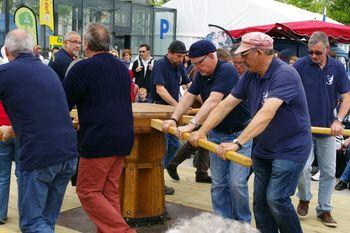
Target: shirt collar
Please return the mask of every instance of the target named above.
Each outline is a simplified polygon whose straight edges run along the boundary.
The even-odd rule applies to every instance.
[[[278,63],[277,59],[274,57],[271,62],[268,69],[264,75],[261,78],[257,72],[257,77],[259,78],[266,79],[270,79],[273,73],[277,63]]]
[[[321,67],[319,65],[314,63],[311,58],[309,54],[307,57],[307,58],[310,65],[315,66],[319,68]],[[323,67],[323,71],[324,70],[329,67],[331,63],[330,62],[330,58],[331,57],[327,56],[327,60],[325,66]]]
[[[15,59],[27,58],[31,58],[36,59],[33,53],[20,53]]]

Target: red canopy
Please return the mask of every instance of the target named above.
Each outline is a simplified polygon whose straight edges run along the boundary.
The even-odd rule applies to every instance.
[[[248,27],[243,29],[233,30],[228,31],[233,38],[238,38],[245,34],[249,32],[257,31],[262,32],[274,37],[283,37],[299,39],[304,38],[309,38],[314,31],[322,31],[326,33],[329,37],[330,41],[336,41],[340,43],[350,43],[350,26],[348,26],[337,24],[320,21],[312,20],[308,21],[304,21],[283,23],[279,23],[267,25]]]

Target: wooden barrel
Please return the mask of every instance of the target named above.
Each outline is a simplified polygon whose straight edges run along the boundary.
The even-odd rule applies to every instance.
[[[122,213],[125,219],[132,225],[140,225],[158,223],[163,222],[165,205],[164,188],[164,173],[162,165],[162,161],[165,150],[165,138],[163,133],[151,128],[151,118],[164,119],[168,119],[174,110],[174,107],[163,105],[154,104],[134,103],[133,105],[135,140],[134,146],[130,156],[125,157],[124,166],[119,188]]]

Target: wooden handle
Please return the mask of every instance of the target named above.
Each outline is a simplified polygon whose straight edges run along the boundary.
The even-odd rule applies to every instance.
[[[313,134],[318,134],[331,135],[331,130],[330,128],[320,127],[311,127],[311,130]],[[342,135],[345,136],[350,136],[350,130],[348,130],[344,129]]]
[[[252,161],[250,158],[236,152],[232,151],[227,151],[225,154],[225,158],[246,167],[250,167],[252,165]],[[208,141],[204,139],[199,139],[198,141],[198,145],[203,148],[208,150],[214,153],[216,153],[216,148],[218,145],[212,142]],[[160,131],[164,131],[162,129],[163,121],[158,119],[152,119],[151,122],[151,127]],[[168,133],[175,135],[176,129],[175,127],[171,127],[168,129]],[[185,133],[181,135],[184,140],[189,140],[190,136],[190,133]]]

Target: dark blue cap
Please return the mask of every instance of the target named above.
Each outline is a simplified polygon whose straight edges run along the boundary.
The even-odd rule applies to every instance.
[[[196,42],[191,45],[189,50],[188,55],[190,58],[194,58],[204,56],[216,51],[216,47],[215,46],[211,41],[205,40],[201,40]]]
[[[181,41],[176,40],[172,42],[171,43],[168,48],[168,50],[172,52],[173,53],[186,54],[187,52],[185,44]]]

